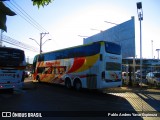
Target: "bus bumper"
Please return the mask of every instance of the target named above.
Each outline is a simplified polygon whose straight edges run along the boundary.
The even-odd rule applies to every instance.
[[[18,83],[16,84],[2,84],[0,85],[0,89],[21,89],[23,87],[23,83]]]
[[[117,87],[121,87],[122,85],[122,81],[113,82],[109,82],[103,81],[101,84],[101,88],[99,89],[112,88]]]

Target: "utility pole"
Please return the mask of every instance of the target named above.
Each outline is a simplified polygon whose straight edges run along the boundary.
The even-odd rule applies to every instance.
[[[35,41],[40,47],[40,55],[42,52],[42,45],[47,41],[52,39],[47,39],[46,41],[42,43],[42,41],[43,37],[47,34],[49,34],[49,32],[47,33],[40,33],[40,43],[39,43],[34,39],[32,38],[28,38]]]
[[[158,61],[159,59],[159,53],[160,49],[156,49],[156,50],[158,54]]]
[[[153,40],[151,40],[152,48],[152,60],[153,58]]]
[[[49,34],[49,32],[47,33],[40,33],[40,55],[42,52],[42,44],[43,46],[42,41],[43,37],[47,34]]]
[[[2,47],[2,40],[3,34],[3,30],[1,28],[1,34],[0,43],[0,47]]]
[[[153,40],[151,40],[152,48],[152,53],[151,62],[152,60],[151,67],[151,72],[153,72]]]
[[[40,55],[42,52],[42,44],[43,46],[42,41],[43,37],[47,34],[50,34],[48,33],[40,33]]]
[[[142,31],[141,22],[143,19],[143,13],[142,4],[143,3],[139,2],[137,4],[137,12],[140,23],[140,74],[141,82],[140,80],[141,84],[141,88],[142,86],[142,63],[143,65],[142,57]]]

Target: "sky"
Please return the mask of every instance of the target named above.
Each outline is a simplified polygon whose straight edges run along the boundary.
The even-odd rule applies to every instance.
[[[39,50],[39,46],[34,40],[28,39],[33,37],[39,44],[40,38],[40,33],[50,32],[44,36],[42,40],[43,42],[42,51],[46,52],[55,50],[83,44],[83,38],[91,36],[100,32],[100,30],[105,30],[115,26],[114,24],[110,24],[103,21],[107,21],[119,24],[124,22],[130,20],[133,15],[135,18],[135,37],[136,55],[139,59],[140,53],[140,29],[139,31],[140,25],[138,19],[136,3],[138,2],[142,2],[143,15],[142,28],[142,58],[150,58],[154,57],[157,58],[158,56],[156,49],[160,49],[160,36],[159,38],[160,30],[160,13],[159,15],[160,7],[160,0],[99,0],[55,0],[47,6],[38,8],[37,6],[33,6],[32,0],[11,0],[4,2],[9,8],[17,13],[17,15],[12,17],[8,16],[6,24],[7,26],[7,32],[3,32],[3,34],[8,36],[14,39],[32,46],[34,46]],[[28,19],[22,16],[26,13],[30,16],[43,28],[38,30],[31,21],[33,25],[29,24],[30,23],[25,20]],[[30,63],[36,54],[40,52],[34,52],[27,50],[25,50],[26,57],[29,58]],[[13,47],[6,43],[2,44],[6,46]],[[53,40],[45,41],[49,39]],[[153,49],[153,54],[151,53]]]

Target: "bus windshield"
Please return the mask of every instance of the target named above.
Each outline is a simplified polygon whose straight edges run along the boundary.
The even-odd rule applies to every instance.
[[[121,49],[120,45],[114,44],[116,43],[107,42],[105,46],[106,52],[108,53],[120,55],[121,53]]]
[[[24,60],[24,51],[16,49],[7,48],[3,47],[5,48],[0,48],[0,66],[19,66],[21,62],[22,63]]]

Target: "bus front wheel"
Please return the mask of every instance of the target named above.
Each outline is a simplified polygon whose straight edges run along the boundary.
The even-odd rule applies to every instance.
[[[41,82],[40,79],[39,75],[38,77],[37,75],[36,80],[39,82]]]

